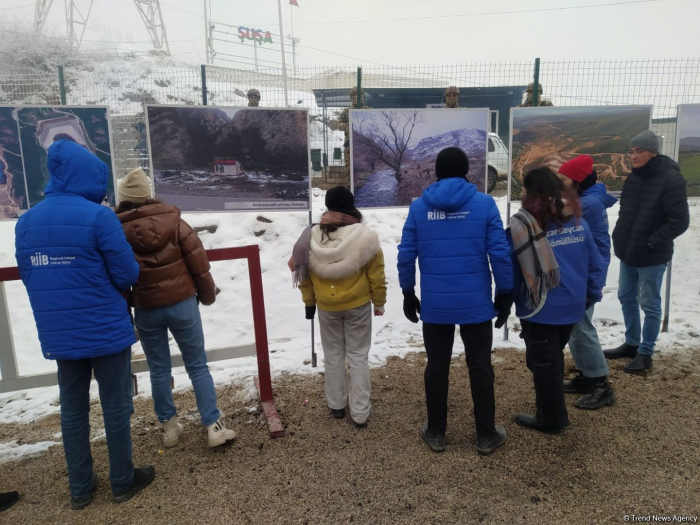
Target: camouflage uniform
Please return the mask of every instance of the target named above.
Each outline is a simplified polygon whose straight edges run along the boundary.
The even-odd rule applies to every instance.
[[[261,96],[260,92],[256,89],[250,89],[247,93],[248,103],[248,107],[259,107]]]
[[[528,85],[526,90],[527,96],[525,102],[519,105],[519,107],[533,107],[533,102],[534,82],[529,84]],[[541,84],[538,85],[538,107],[549,107],[553,106],[552,102],[548,100],[542,98],[543,88]]]
[[[351,87],[350,94],[352,102],[350,107],[344,109],[338,119],[338,126],[340,130],[344,131],[345,136],[344,145],[344,154],[345,170],[349,182],[351,173],[350,160],[350,140],[349,117],[349,109],[357,109],[357,87]],[[364,101],[362,96],[359,109],[373,109],[364,105]]]
[[[459,108],[459,97],[460,93],[459,89],[455,86],[449,86],[445,91],[444,95],[446,102],[446,108]]]

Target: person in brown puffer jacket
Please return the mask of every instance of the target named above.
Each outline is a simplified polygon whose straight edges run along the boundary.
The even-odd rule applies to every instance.
[[[212,305],[216,297],[216,290],[206,253],[196,232],[183,220],[177,207],[161,203],[152,199],[150,180],[143,170],[138,169],[129,173],[119,184],[119,203],[117,213],[140,267],[140,274],[130,293],[130,304],[135,310],[135,323],[149,366],[155,412],[164,429],[164,447],[176,447],[183,425],[179,423],[171,389],[171,362],[168,335],[169,329],[181,352],[186,369],[193,386],[202,423],[208,430],[209,447],[214,447],[236,438],[235,432],[225,427],[218,409],[215,387],[207,363],[202,325],[198,304]]]

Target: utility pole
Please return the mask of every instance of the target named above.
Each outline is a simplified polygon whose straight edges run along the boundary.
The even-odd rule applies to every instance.
[[[282,69],[284,89],[285,102],[285,106],[289,107],[288,96],[288,88],[287,79],[286,60],[285,55],[284,36],[282,19],[282,15],[281,0],[278,0],[279,31],[280,39],[282,62]]]

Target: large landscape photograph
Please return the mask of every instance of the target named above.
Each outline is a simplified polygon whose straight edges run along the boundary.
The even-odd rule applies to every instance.
[[[353,184],[357,207],[381,207],[408,206],[416,198],[420,197],[424,189],[437,180],[435,174],[435,161],[438,153],[446,147],[455,146],[462,148],[469,158],[468,180],[476,185],[479,191],[484,191],[486,178],[486,148],[488,117],[488,109],[422,109],[418,110],[354,110],[350,112],[352,130],[351,149]]]
[[[512,135],[512,162],[511,199],[519,199],[522,179],[529,170],[546,165],[556,172],[563,163],[579,155],[586,154],[593,158],[599,181],[604,183],[610,191],[621,191],[625,178],[631,171],[631,165],[626,156],[630,139],[640,132],[650,128],[652,106],[602,106],[598,107],[563,107],[513,108],[511,117]]]
[[[106,197],[109,204],[114,204],[114,186],[108,112],[107,107],[87,106],[77,107],[55,106],[0,106],[0,219],[16,218],[32,206],[42,201],[45,196],[44,192],[50,176],[47,168],[48,150],[53,143],[60,140],[69,140],[82,145],[108,165],[109,173]]]
[[[207,211],[273,209],[309,209],[309,164],[308,119],[306,110],[210,107],[149,106],[147,110],[151,158],[156,198],[178,206],[184,211]]]
[[[700,196],[700,104],[679,105],[679,111],[677,128],[678,142],[678,153],[677,157],[681,172],[687,182],[687,186],[688,196],[696,197]]]

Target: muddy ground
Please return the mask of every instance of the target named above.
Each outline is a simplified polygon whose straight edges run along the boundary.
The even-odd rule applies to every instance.
[[[20,489],[22,501],[0,515],[1,523],[210,523],[623,523],[624,515],[700,515],[700,353],[656,356],[654,370],[645,378],[622,373],[623,362],[612,362],[611,376],[619,401],[612,407],[594,412],[579,411],[571,406],[576,396],[568,396],[572,426],[562,436],[549,436],[522,429],[512,422],[513,414],[533,411],[534,393],[522,352],[498,349],[495,353],[497,419],[507,427],[508,443],[491,457],[477,456],[467,372],[461,357],[452,366],[447,453],[433,454],[419,439],[419,426],[426,416],[422,376],[425,355],[416,353],[405,359],[391,358],[384,368],[372,370],[373,412],[367,428],[357,429],[346,420],[334,420],[325,406],[322,375],[278,377],[274,383],[276,399],[287,433],[283,439],[269,440],[262,415],[248,413],[253,401],[244,401],[240,387],[228,386],[219,389],[220,407],[240,436],[233,445],[209,451],[198,420],[192,391],[176,395],[176,402],[187,422],[179,447],[163,451],[150,400],[137,400],[133,424],[134,463],[155,465],[156,481],[130,501],[116,506],[110,500],[105,440],[100,438],[92,445],[100,485],[94,502],[84,511],[70,511],[63,449],[58,445],[39,456],[0,466],[0,490]],[[47,417],[31,425],[0,425],[0,441],[19,440],[26,443],[52,439],[60,429],[58,416]],[[94,430],[102,427],[99,405],[93,406]]]

